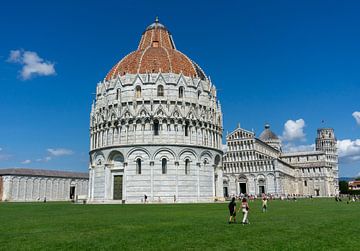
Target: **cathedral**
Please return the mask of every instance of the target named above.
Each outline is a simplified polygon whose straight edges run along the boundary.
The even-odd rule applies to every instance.
[[[317,137],[315,141],[315,148],[313,151],[301,152],[282,152],[281,141],[277,135],[270,130],[270,126],[267,123],[264,130],[257,138],[254,133],[244,129],[239,126],[231,133],[226,136],[227,149],[223,159],[224,170],[223,181],[224,196],[227,197],[232,195],[247,194],[255,195],[270,194],[277,196],[297,195],[302,196],[332,196],[338,194],[338,158],[336,144],[336,140],[333,128],[322,128],[317,130]]]
[[[223,197],[222,156],[222,113],[215,86],[200,67],[200,66],[176,48],[174,40],[168,29],[157,20],[145,29],[136,50],[129,53],[116,64],[96,87],[96,98],[91,108],[90,121],[90,147],[89,190],[88,201],[94,203],[100,202],[115,203],[139,203],[146,199],[150,202],[212,202],[217,197]]]

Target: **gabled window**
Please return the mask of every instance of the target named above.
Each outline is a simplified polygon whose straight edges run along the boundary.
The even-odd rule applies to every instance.
[[[184,87],[179,87],[179,98],[183,98],[184,96]]]
[[[141,87],[140,86],[136,86],[136,95],[135,93],[136,98],[141,98]]]
[[[161,85],[159,85],[157,89],[157,96],[162,97],[164,96],[164,87]]]

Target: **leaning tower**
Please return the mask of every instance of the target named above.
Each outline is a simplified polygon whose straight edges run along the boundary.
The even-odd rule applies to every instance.
[[[335,190],[335,194],[337,194],[339,190],[338,189],[338,156],[336,143],[337,143],[333,128],[321,128],[317,130],[316,146],[316,150],[325,152],[326,157],[326,161],[327,167],[331,168]]]
[[[148,26],[142,34],[138,46],[119,61],[96,87],[96,98],[92,107],[90,117],[90,131],[89,202],[133,203],[148,202],[210,202],[222,195],[222,113],[215,86],[198,64],[176,48],[173,37],[168,29],[156,19],[154,23]]]

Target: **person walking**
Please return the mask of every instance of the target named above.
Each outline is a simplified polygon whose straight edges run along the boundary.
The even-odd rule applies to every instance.
[[[266,196],[264,196],[262,200],[262,212],[267,212],[267,204],[268,200]]]
[[[228,206],[230,215],[229,222],[227,223],[231,224],[233,220],[233,223],[236,223],[236,206],[235,197],[232,197],[232,199]]]
[[[248,215],[249,209],[250,209],[246,198],[244,198],[242,199],[241,210],[242,208],[243,217],[242,224],[250,224],[249,220],[248,219]]]

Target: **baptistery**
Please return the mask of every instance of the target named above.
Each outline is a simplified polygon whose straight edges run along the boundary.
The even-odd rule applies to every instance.
[[[156,19],[154,23],[148,26],[142,34],[138,47],[115,64],[96,88],[96,97],[91,107],[90,128],[89,202],[134,203],[148,202],[152,203],[167,202],[209,202],[223,198],[222,158],[222,114],[215,87],[199,65],[177,49],[172,36],[168,29]]]

